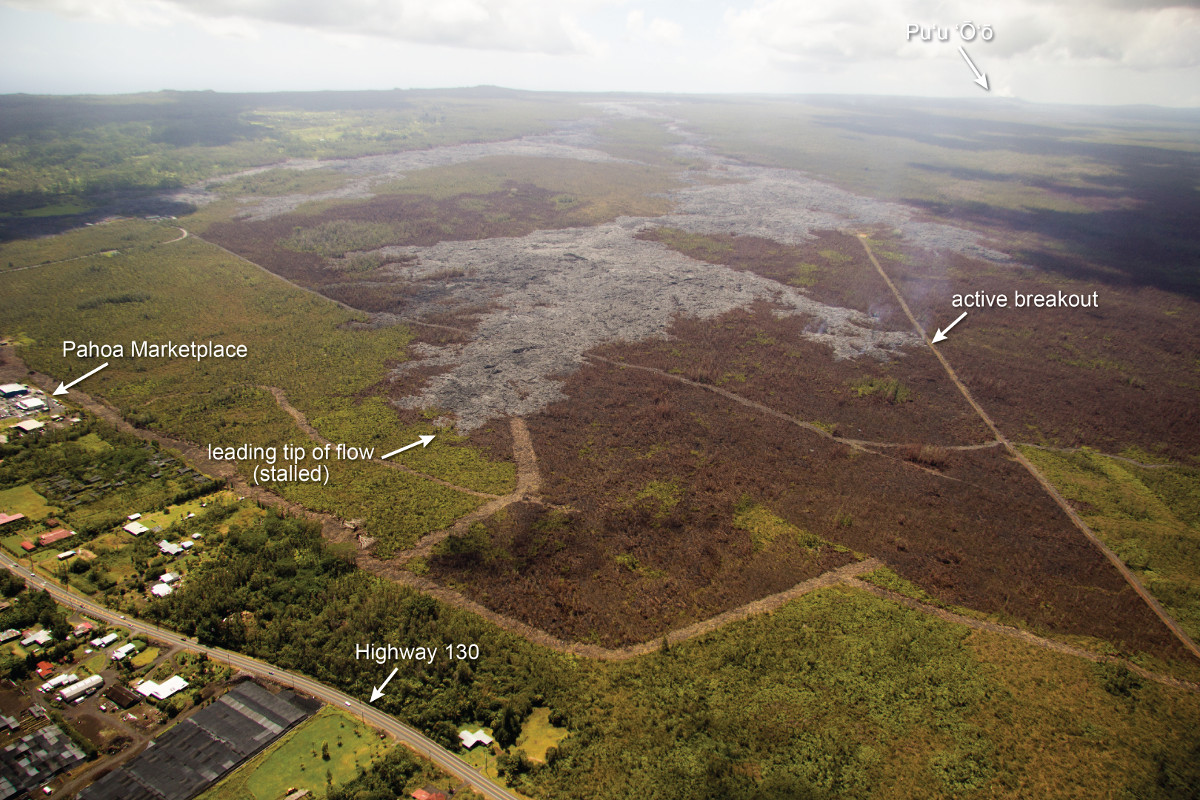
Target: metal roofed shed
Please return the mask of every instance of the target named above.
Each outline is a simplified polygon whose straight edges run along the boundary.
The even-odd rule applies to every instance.
[[[9,383],[0,386],[0,394],[6,399],[28,395],[30,391],[28,386],[18,383]]]
[[[69,537],[75,535],[75,532],[64,528],[58,528],[49,532],[42,534],[38,537],[38,542],[39,546],[44,546],[61,540]]]
[[[118,661],[122,660],[137,650],[136,645],[130,642],[114,650],[111,654],[111,660]]]
[[[61,690],[59,694],[59,699],[64,702],[70,702],[83,697],[100,688],[104,682],[103,676],[96,674],[70,685]]]
[[[104,696],[118,705],[121,709],[128,709],[142,700],[140,696],[121,684],[114,684],[105,691]]]
[[[166,583],[161,582],[153,585],[150,589],[150,593],[155,597],[162,598],[170,595],[173,591],[173,587]]]
[[[94,639],[89,642],[91,646],[98,649],[107,647],[112,644],[113,644],[119,639],[119,635],[116,633],[109,633],[107,635]]]
[[[134,536],[138,536],[148,531],[150,529],[136,520],[123,526],[123,530],[124,530]]]

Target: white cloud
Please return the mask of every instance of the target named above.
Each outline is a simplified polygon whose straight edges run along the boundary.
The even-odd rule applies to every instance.
[[[977,38],[969,45],[981,56],[1020,58],[1045,63],[1088,63],[1117,65],[1136,69],[1179,68],[1200,65],[1200,12],[1195,3],[1147,2],[1120,0],[1099,3],[1076,0],[1020,0],[981,8],[926,0],[864,0],[840,6],[784,0],[757,0],[751,8],[725,12],[727,34],[744,50],[763,50],[775,64],[808,70],[836,68],[858,61],[927,58],[944,55],[945,49],[964,44],[955,28],[964,22],[991,25],[996,35],[990,43]],[[908,24],[950,31],[950,41],[905,41]]]
[[[636,42],[655,44],[665,46],[675,46],[681,44],[683,37],[683,31],[681,26],[676,22],[660,17],[655,17],[647,21],[644,12],[640,10],[633,10],[628,13],[626,20],[626,29],[631,39]]]
[[[9,5],[71,17],[132,24],[140,26],[182,21],[204,24],[207,30],[244,37],[252,35],[254,23],[274,23],[325,32],[371,36],[396,41],[474,49],[553,54],[594,54],[602,51],[604,46],[579,23],[578,16],[621,0],[387,0],[142,0],[2,0]]]

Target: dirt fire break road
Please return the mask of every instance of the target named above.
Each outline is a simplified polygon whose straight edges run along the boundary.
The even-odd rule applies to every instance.
[[[1200,648],[1150,593],[1126,565],[1091,529],[1053,485],[1004,435],[983,408],[978,404],[939,349],[933,346],[933,342],[918,322],[901,293],[885,271],[869,246],[867,234],[857,233],[858,237],[872,263],[895,297],[917,333],[921,336],[942,365],[950,379],[977,414],[1015,461],[1025,468],[1062,510],[1072,522],[1112,564],[1131,587],[1145,602],[1175,636],[1196,658],[1200,660]]]

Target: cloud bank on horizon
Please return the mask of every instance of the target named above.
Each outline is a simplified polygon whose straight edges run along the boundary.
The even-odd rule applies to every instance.
[[[993,93],[1044,102],[1143,103],[1178,106],[1200,106],[1200,0],[1016,0],[1002,4],[972,4],[934,0],[851,0],[837,5],[787,0],[455,0],[218,0],[0,0],[1,92],[124,92],[166,88],[235,90],[431,87],[490,83],[528,89],[705,92],[811,92],[980,96],[956,50],[961,43],[991,76]],[[993,40],[964,42],[955,27],[967,21],[994,30]],[[946,41],[906,36],[909,24],[950,33]]]

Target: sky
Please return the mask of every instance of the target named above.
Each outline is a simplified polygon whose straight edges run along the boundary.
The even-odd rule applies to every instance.
[[[170,89],[232,91],[429,88],[493,85],[532,90],[906,95],[929,97],[1009,97],[1045,103],[1200,106],[1200,0],[1020,0],[968,3],[937,0],[505,0],[0,0],[0,93],[109,94]],[[972,66],[987,77],[988,92],[979,86]]]

